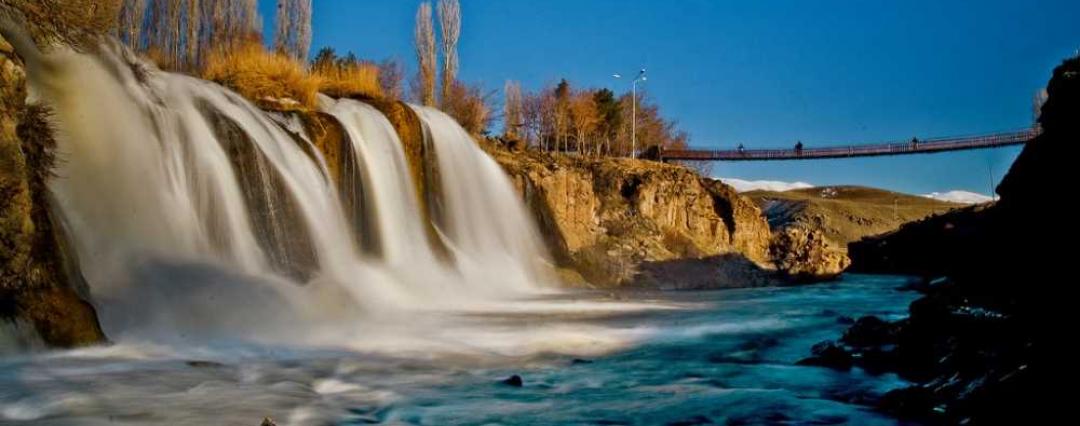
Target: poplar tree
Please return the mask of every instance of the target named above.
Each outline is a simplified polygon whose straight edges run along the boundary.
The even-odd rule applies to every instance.
[[[448,98],[458,73],[458,62],[457,45],[460,37],[461,21],[460,5],[458,0],[439,0],[437,8],[441,35],[441,46],[443,57],[443,63],[441,79],[441,100],[444,105],[448,102]]]
[[[415,48],[419,67],[417,87],[419,101],[426,106],[435,106],[435,98],[436,54],[436,48],[432,17],[432,10],[430,2],[422,2],[419,7],[416,15],[415,28]]]

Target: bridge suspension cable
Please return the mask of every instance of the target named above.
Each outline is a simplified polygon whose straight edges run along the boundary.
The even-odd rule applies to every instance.
[[[645,155],[662,161],[675,160],[702,161],[756,161],[801,160],[898,155],[929,153],[990,148],[1025,144],[1039,134],[1035,128],[1018,131],[959,137],[950,137],[926,139],[913,139],[907,142],[901,142],[821,147],[804,147],[801,143],[790,149],[746,149],[724,150],[679,149],[658,149]]]

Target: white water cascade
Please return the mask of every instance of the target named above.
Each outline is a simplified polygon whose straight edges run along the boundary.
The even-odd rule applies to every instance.
[[[433,146],[439,170],[443,208],[440,222],[452,247],[459,253],[459,267],[479,282],[495,280],[505,282],[507,287],[522,290],[533,288],[547,269],[536,260],[546,258],[540,238],[524,206],[517,196],[509,179],[496,162],[479,148],[467,131],[448,115],[433,108],[413,106],[425,126]]]
[[[365,214],[373,214],[381,256],[366,256],[359,248],[357,232],[346,217],[340,198],[319,151],[239,95],[209,82],[157,70],[118,49],[107,48],[95,56],[60,51],[28,60],[32,101],[47,103],[54,111],[60,165],[52,185],[60,212],[69,223],[81,268],[88,281],[106,333],[115,341],[130,338],[158,341],[229,338],[294,342],[305,339],[334,342],[340,334],[357,333],[365,322],[403,315],[391,311],[458,308],[469,302],[485,303],[529,294],[544,286],[546,257],[526,213],[505,175],[452,119],[436,111],[417,108],[431,136],[440,169],[446,217],[441,221],[451,259],[440,259],[431,247],[399,140],[388,120],[372,107],[355,101],[322,100],[323,109],[337,117],[346,129],[363,175]]]
[[[379,264],[418,297],[427,296],[431,301],[455,296],[460,289],[448,282],[459,280],[447,266],[438,260],[426,235],[425,225],[401,142],[389,120],[372,106],[353,100],[336,100],[320,95],[320,108],[337,118],[346,131],[363,176],[363,214],[371,217],[372,229],[366,230],[377,234],[373,238],[379,245]]]

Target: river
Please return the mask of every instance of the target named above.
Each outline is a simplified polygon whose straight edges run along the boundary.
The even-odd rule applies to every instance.
[[[899,291],[903,278],[848,274],[841,282],[812,286],[697,292],[638,292],[557,294],[460,311],[417,311],[408,318],[368,324],[346,346],[264,345],[233,338],[192,347],[132,342],[86,349],[13,355],[0,359],[0,423],[46,425],[148,424],[163,425],[257,425],[265,415],[284,425],[361,424],[833,424],[888,425],[900,423],[860,405],[836,401],[865,401],[905,383],[892,374],[874,376],[857,369],[847,372],[793,365],[819,341],[839,337],[845,327],[841,318],[872,314],[887,319],[903,316],[915,293]],[[523,378],[521,388],[502,383],[514,374]]]

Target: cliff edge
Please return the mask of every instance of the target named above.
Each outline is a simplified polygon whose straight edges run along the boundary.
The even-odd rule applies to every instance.
[[[569,156],[552,156],[537,152],[490,149],[491,153],[508,173],[535,217],[550,249],[560,265],[578,271],[590,284],[601,287],[636,286],[671,289],[688,289],[742,287],[773,284],[771,274],[763,268],[769,265],[769,227],[757,206],[721,182],[701,177],[687,169],[673,165],[621,158],[594,159]]]

